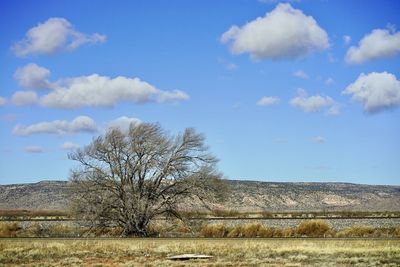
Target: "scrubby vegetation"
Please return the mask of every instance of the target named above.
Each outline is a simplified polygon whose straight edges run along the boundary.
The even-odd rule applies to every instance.
[[[396,238],[400,237],[400,225],[390,228],[374,228],[370,226],[362,225],[356,225],[340,230],[334,230],[325,220],[314,220],[304,221],[296,227],[278,228],[274,228],[266,226],[258,222],[233,225],[221,223],[216,223],[206,224],[203,222],[191,226],[179,220],[161,221],[152,222],[149,228],[149,235],[153,237],[196,237],[219,238],[311,238],[315,237],[322,238],[391,238]],[[122,237],[123,229],[119,227],[114,227],[92,228],[75,225],[59,223],[60,224],[41,224],[36,222],[27,224],[23,227],[20,223],[14,222],[0,222],[0,237],[50,237],[54,238],[61,237]]]
[[[16,237],[19,230],[21,230],[21,226],[17,223],[13,222],[15,223],[0,223],[0,237]]]
[[[302,223],[297,227],[296,232],[297,235],[311,237],[325,237],[328,232],[331,231],[331,228],[327,222],[322,220],[312,220],[310,221],[306,221]]]
[[[400,240],[352,240],[278,239],[155,239],[150,238],[146,239],[90,240],[12,240],[0,240],[0,266],[20,266],[24,265],[35,266],[348,266],[352,265],[361,266],[400,266]],[[194,253],[212,255],[212,260],[191,260],[183,262],[170,261],[166,257],[186,253]]]
[[[221,223],[205,225],[200,232],[200,236],[205,237],[210,237],[219,238],[223,237],[234,238],[271,238],[275,237],[277,238],[290,237],[294,238],[307,237],[327,237],[331,238],[336,237],[342,238],[363,237],[365,238],[370,237],[382,237],[386,238],[391,237],[400,237],[399,233],[400,231],[400,226],[393,228],[375,228],[368,226],[356,225],[339,231],[332,229],[326,221],[320,220],[310,220],[302,223],[296,227],[292,228],[272,228],[265,226],[260,223],[250,223],[242,225],[241,224],[234,226],[228,226]]]

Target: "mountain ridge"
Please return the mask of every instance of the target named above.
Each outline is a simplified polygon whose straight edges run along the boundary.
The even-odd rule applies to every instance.
[[[400,211],[400,186],[390,185],[372,185],[337,182],[269,182],[249,180],[225,180],[230,187],[224,202],[212,203],[213,207],[217,209],[230,209],[242,211],[289,211],[304,210],[309,211],[332,210],[347,210]],[[68,205],[68,181],[52,180],[44,180],[34,183],[0,185],[0,209],[66,209]],[[195,203],[184,208],[194,209],[201,209],[200,203]]]

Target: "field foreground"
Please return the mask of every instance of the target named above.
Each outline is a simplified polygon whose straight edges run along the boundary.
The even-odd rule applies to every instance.
[[[90,239],[86,240],[66,239],[0,239],[0,265],[13,266],[27,265],[32,266],[134,266],[258,266],[262,265],[275,266],[287,265],[292,266],[335,266],[339,265],[380,266],[400,266],[400,239],[385,240],[381,239],[262,239]],[[209,260],[169,261],[166,257],[186,253],[205,254],[215,256]]]

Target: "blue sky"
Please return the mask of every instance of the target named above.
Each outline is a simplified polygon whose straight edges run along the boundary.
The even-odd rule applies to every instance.
[[[298,1],[241,1],[95,1],[27,1],[0,1],[0,137],[1,143],[0,184],[31,182],[47,179],[68,179],[69,170],[76,164],[66,158],[69,152],[86,144],[110,127],[124,127],[131,122],[158,122],[173,134],[192,126],[206,135],[211,151],[220,159],[219,168],[227,178],[272,181],[331,181],[373,184],[400,184],[400,33],[396,27],[400,27],[400,3],[396,1]]]

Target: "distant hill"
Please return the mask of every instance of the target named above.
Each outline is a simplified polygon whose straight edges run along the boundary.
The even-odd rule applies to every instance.
[[[245,211],[260,211],[264,210],[271,211],[284,211],[305,210],[309,211],[336,210],[399,211],[400,209],[400,186],[371,185],[367,185],[344,183],[286,183],[233,180],[227,180],[229,190],[226,199],[223,203],[216,203],[213,207],[223,209],[235,209]],[[65,209],[68,205],[68,182],[64,181],[42,181],[37,183],[23,184],[0,185],[0,209]],[[199,205],[195,205],[191,208],[194,208]]]
[[[68,182],[64,181],[43,181],[36,183],[18,184],[0,185],[0,209],[65,209],[68,205]]]

